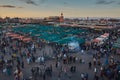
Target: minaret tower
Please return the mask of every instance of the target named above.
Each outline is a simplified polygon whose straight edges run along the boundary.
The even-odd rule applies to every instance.
[[[63,13],[61,13],[60,20],[60,22],[64,22],[64,18]]]

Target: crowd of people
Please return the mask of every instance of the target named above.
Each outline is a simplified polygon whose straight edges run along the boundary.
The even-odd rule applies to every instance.
[[[13,39],[10,37],[6,36],[6,34],[5,33],[1,33],[0,38],[0,72],[1,70],[0,74],[7,76],[12,76],[13,74],[14,78],[14,80],[28,80],[28,79],[25,78],[24,70],[26,66],[26,64],[31,68],[30,73],[31,71],[31,77],[29,77],[29,80],[35,80],[39,80],[40,76],[43,80],[48,80],[48,76],[50,78],[49,79],[56,76],[52,75],[56,73],[53,72],[55,72],[54,67],[57,71],[58,75],[58,80],[62,80],[61,79],[63,75],[68,76],[69,80],[73,78],[69,75],[69,71],[72,74],[76,73],[79,68],[75,65],[78,64],[85,65],[86,67],[85,62],[88,66],[88,70],[90,70],[94,69],[93,71],[94,75],[93,80],[102,80],[100,79],[107,80],[120,80],[120,63],[118,59],[116,59],[116,51],[112,46],[115,40],[119,37],[117,33],[118,32],[110,32],[111,36],[110,34],[109,39],[104,42],[104,44],[100,45],[94,44],[96,43],[92,43],[89,45],[84,45],[86,44],[81,45],[81,51],[77,52],[80,53],[84,53],[85,51],[88,55],[87,51],[94,50],[92,51],[96,51],[92,54],[92,60],[88,61],[85,61],[85,59],[78,56],[72,55],[74,54],[69,53],[67,46],[58,45],[52,44],[52,46],[49,42],[49,44],[39,41],[38,42],[32,41],[28,42],[30,43],[23,42],[19,40]],[[47,59],[47,58],[44,51],[43,54],[39,55],[39,53],[47,44],[53,48],[54,56],[55,57],[50,57],[53,59]],[[88,73],[86,69],[85,72],[80,74],[81,78],[81,80],[90,80],[89,77],[89,71]],[[54,62],[49,65],[45,63],[48,61],[50,60]],[[34,66],[31,66],[31,64],[34,64]],[[38,65],[39,63],[39,66],[35,66],[36,64]],[[105,61],[102,60],[104,57]],[[13,80],[13,79],[7,79],[9,80]]]

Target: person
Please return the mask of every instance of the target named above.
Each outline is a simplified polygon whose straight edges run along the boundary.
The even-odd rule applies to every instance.
[[[71,66],[70,71],[73,72],[73,66]]]
[[[99,79],[98,75],[95,74],[94,80],[99,80]]]
[[[89,62],[89,69],[91,69],[92,64],[93,63]]]
[[[58,66],[58,64],[57,66],[58,62],[56,62],[55,65],[56,69]]]
[[[64,68],[64,74],[67,75],[67,70],[68,69]]]
[[[23,75],[22,71],[20,71],[19,76],[20,76],[20,80],[23,80]]]
[[[34,76],[35,71],[33,67],[31,70],[32,76]]]
[[[100,77],[103,78],[104,72],[103,67],[101,65],[100,72]]]
[[[84,73],[81,74],[81,79],[84,80]]]
[[[76,72],[76,66],[73,66],[73,72]]]
[[[43,64],[45,60],[43,56],[41,57],[41,61]]]
[[[27,58],[27,64],[30,64],[30,58]]]
[[[101,64],[100,59],[98,59],[98,66],[102,65]]]
[[[7,74],[10,76],[12,73],[11,66],[7,66],[6,70],[7,68]]]
[[[46,74],[44,72],[43,76],[43,80],[46,80]]]
[[[52,70],[53,72],[52,66],[51,64],[50,67],[50,76],[52,76]]]
[[[17,68],[14,73],[14,80],[19,80],[19,70]]]
[[[95,67],[96,65],[96,58],[93,58],[93,63]]]
[[[32,59],[32,61],[35,62],[35,56],[33,54]]]
[[[84,50],[82,48],[81,53],[84,54]]]
[[[22,61],[21,66],[23,69],[24,67],[24,61]]]
[[[6,74],[7,69],[5,67],[3,70],[3,74]]]
[[[36,74],[39,75],[39,67],[36,67]]]
[[[95,66],[94,71],[95,75],[97,72],[97,68]]]
[[[80,58],[79,62],[82,63],[82,59]]]
[[[19,80],[17,73],[16,75],[15,73],[14,80]]]
[[[85,73],[84,76],[85,80],[88,80],[88,73]]]

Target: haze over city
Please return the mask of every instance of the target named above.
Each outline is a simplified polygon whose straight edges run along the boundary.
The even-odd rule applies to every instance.
[[[64,13],[65,17],[116,17],[114,18],[120,17],[120,1],[118,0],[0,0],[0,17],[4,17],[8,16],[9,17],[39,17],[54,16],[59,15],[60,12]]]

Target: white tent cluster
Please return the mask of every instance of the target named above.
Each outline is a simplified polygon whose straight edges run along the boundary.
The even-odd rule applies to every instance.
[[[94,39],[93,42],[98,44],[99,45],[103,44],[105,40],[106,41],[108,39],[109,35],[109,33],[104,33],[104,34]]]
[[[78,42],[71,42],[68,44],[68,48],[71,50],[78,50],[80,47]]]

